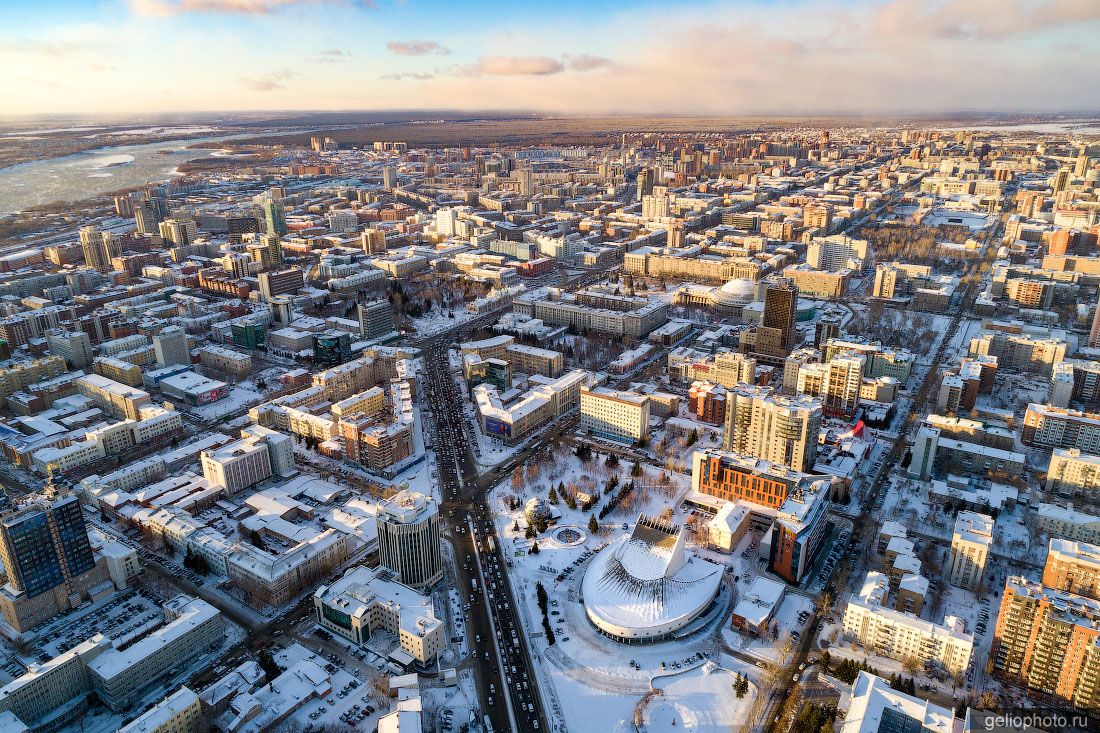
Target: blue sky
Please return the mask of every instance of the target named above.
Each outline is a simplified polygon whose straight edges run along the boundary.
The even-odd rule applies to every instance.
[[[212,110],[437,108],[528,109],[557,113],[645,112],[711,114],[934,112],[967,109],[987,111],[1056,111],[1100,108],[1100,5],[1096,0],[880,0],[656,2],[514,2],[348,0],[9,0],[0,4],[0,90],[10,113],[139,113]]]

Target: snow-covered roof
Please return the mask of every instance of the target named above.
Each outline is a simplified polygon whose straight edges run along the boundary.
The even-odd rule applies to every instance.
[[[120,729],[118,733],[156,733],[166,729],[176,716],[198,703],[199,699],[195,693],[185,686],[170,695],[131,723]]]
[[[743,597],[739,600],[732,614],[744,619],[753,626],[759,626],[769,619],[771,615],[782,600],[786,587],[783,583],[761,575],[755,578]]]
[[[722,566],[699,558],[685,556],[683,529],[641,516],[633,533],[604,548],[590,564],[583,581],[584,604],[589,617],[602,628],[623,636],[645,635],[648,629],[674,630],[687,624],[706,608],[717,592],[722,577]]]
[[[179,609],[179,615],[169,623],[123,650],[111,648],[88,662],[88,668],[105,680],[109,680],[153,654],[162,648],[176,643],[183,636],[220,614],[220,611],[201,599],[192,599]]]
[[[377,607],[386,608],[396,616],[398,628],[410,634],[423,636],[440,627],[443,622],[435,616],[431,598],[393,580],[388,573],[363,566],[359,566],[349,571],[340,579],[329,586],[323,586],[314,593],[324,605],[341,611],[351,617],[368,617]]]
[[[950,710],[921,699],[896,691],[889,686],[888,682],[865,671],[861,671],[852,686],[851,703],[839,733],[877,733],[883,726],[884,711],[889,710],[895,715],[899,714],[916,722],[920,730],[929,733],[951,733],[954,729],[954,716]]]

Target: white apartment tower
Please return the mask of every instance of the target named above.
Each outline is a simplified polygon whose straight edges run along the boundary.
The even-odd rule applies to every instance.
[[[778,394],[770,387],[742,385],[730,390],[727,400],[726,427],[723,449],[756,457],[800,471],[810,471],[816,461],[818,434],[822,416],[822,403],[820,398],[805,395],[787,396]]]
[[[296,471],[294,464],[292,443],[290,437],[278,431],[260,426],[252,426],[243,430],[241,439],[217,448],[203,451],[200,455],[204,478],[212,485],[223,486],[228,494],[233,494],[276,475],[282,477],[292,476]]]
[[[822,392],[824,413],[831,416],[851,417],[856,413],[859,403],[861,387],[867,358],[859,354],[849,353],[834,356],[828,363]]]
[[[48,347],[51,353],[63,357],[72,369],[83,369],[91,365],[93,358],[93,351],[90,337],[83,331],[68,331],[61,329],[52,329],[47,331],[45,335]]]
[[[383,169],[383,188],[389,192],[398,187],[397,170],[395,166],[385,166]]]
[[[973,591],[977,591],[981,583],[993,538],[994,520],[990,516],[970,511],[960,511],[957,516],[952,537],[950,559],[948,567],[948,581],[953,585]]]

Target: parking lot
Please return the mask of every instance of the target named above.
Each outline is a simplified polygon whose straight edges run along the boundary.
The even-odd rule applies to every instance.
[[[116,641],[126,642],[150,632],[164,623],[161,601],[146,589],[133,588],[113,596],[101,602],[59,617],[37,630],[38,637],[35,645],[36,661],[42,662],[71,649],[95,634],[102,633]]]
[[[338,720],[348,729],[373,731],[376,719],[388,711],[388,706],[375,699],[378,694],[370,690],[370,680],[368,674],[358,669],[350,669],[348,663],[336,653],[310,649],[297,642],[275,652],[274,657],[281,666],[288,667],[303,659],[308,659],[322,666],[331,676],[331,692],[326,698],[311,700],[287,720],[288,730],[310,731],[321,730]]]

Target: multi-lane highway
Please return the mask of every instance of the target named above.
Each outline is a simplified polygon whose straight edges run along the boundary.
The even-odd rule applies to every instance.
[[[447,533],[454,548],[456,583],[466,596],[467,635],[474,657],[471,662],[478,671],[479,697],[495,731],[530,730],[550,730],[535,685],[535,675],[503,568],[503,561],[484,492],[480,487],[476,465],[464,426],[462,398],[451,374],[448,359],[449,340],[445,335],[422,342],[425,371],[424,385],[435,428],[434,448],[437,454],[440,486]]]

